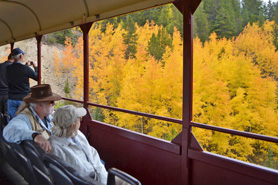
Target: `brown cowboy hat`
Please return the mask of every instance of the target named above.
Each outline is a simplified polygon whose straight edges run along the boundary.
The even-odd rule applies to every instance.
[[[27,103],[34,103],[48,101],[56,101],[61,99],[61,96],[57,94],[53,93],[52,92],[51,88],[49,84],[40,84],[42,85],[38,85],[31,87],[31,93],[28,95],[24,97],[23,101],[25,101]]]

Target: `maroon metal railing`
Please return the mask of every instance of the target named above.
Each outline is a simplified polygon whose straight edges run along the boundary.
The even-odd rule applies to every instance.
[[[105,105],[100,105],[95,103],[91,103],[89,102],[86,104],[93,106],[116,111],[121,112],[132,114],[140,116],[149,117],[147,118],[152,118],[160,120],[167,121],[175,123],[182,124],[182,120],[178,119],[171,118],[160,116],[156,116],[158,115],[151,114],[140,112],[124,109],[119,108],[115,107],[113,107]],[[65,98],[63,97],[62,99],[70,101],[79,103],[83,103],[83,101],[71,99],[69,98]]]
[[[81,100],[77,100],[68,98],[62,97],[63,100],[72,101],[72,102],[81,103],[83,104],[85,102]]]
[[[193,122],[191,120],[190,125],[191,126],[201,128],[229,134],[241,136],[249,138],[257,139],[270,142],[278,143],[278,138],[276,137],[269,136],[258,134],[247,132],[219,127],[205,124]],[[175,123],[182,124],[182,121],[183,120],[166,117],[156,115],[145,113],[134,111],[109,106],[96,104],[97,103],[92,103],[88,102],[88,105],[112,110],[127,113],[142,116],[156,119],[160,120],[167,121]],[[63,97],[62,99],[69,101],[80,103],[83,103],[83,101],[67,98]]]
[[[173,118],[165,117],[152,114],[145,113],[141,112],[135,111],[113,107],[104,105],[100,105],[95,103],[91,103],[89,102],[86,104],[93,106],[108,109],[121,112],[128,113],[141,116],[152,118],[160,120],[167,121],[175,123],[182,124],[182,120]],[[63,97],[62,99],[75,102],[82,103],[83,103],[83,101],[77,100],[66,98]]]
[[[152,114],[144,113],[136,111],[126,110],[128,109],[123,109],[115,107],[108,106],[96,104],[97,103],[88,103],[88,105],[94,106],[107,109],[113,110],[121,112],[128,113],[141,116],[152,118],[160,120],[167,121],[175,123],[182,124],[182,120],[178,119],[171,118],[167,117],[160,116]]]
[[[247,132],[235,130],[225,128],[221,127],[220,127],[209,125],[193,122],[191,122],[190,125],[196,127],[211,130],[220,132],[229,134],[241,136],[249,138],[257,139],[261,140],[266,141],[277,143],[278,143],[278,138],[276,137],[274,137],[263,135]]]

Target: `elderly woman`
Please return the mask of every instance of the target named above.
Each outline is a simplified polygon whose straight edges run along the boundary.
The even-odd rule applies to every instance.
[[[88,180],[93,179],[103,184],[107,184],[107,172],[104,166],[101,162],[100,158],[96,149],[91,146],[90,145],[87,140],[83,133],[79,131],[81,117],[86,115],[86,110],[83,108],[77,108],[71,105],[67,105],[59,108],[54,114],[53,121],[55,125],[52,129],[52,136],[48,139],[52,147],[50,153],[54,154],[65,160],[67,162],[78,171],[80,172],[81,176]]]

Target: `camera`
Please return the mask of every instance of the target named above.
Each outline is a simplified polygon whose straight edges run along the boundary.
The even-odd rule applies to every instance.
[[[30,66],[34,64],[33,61],[28,60],[25,64],[26,65]]]

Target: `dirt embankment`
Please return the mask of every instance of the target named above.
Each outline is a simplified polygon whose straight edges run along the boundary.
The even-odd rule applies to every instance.
[[[64,50],[64,46],[58,44],[52,45],[46,45],[48,44],[42,42],[41,50],[42,54],[41,61],[42,59],[42,83],[51,84],[52,90],[54,92],[62,96],[66,96],[65,95],[64,89],[66,80],[69,79],[69,81],[71,92],[73,92],[75,87],[74,84],[74,80],[70,80],[72,74],[68,73],[64,73],[58,77],[56,74],[53,66],[54,62],[53,58],[54,54],[54,51],[57,51],[62,57],[62,53]],[[36,39],[32,38],[34,39],[30,39],[18,42],[15,43],[14,48],[20,47],[23,51],[27,53],[24,57],[24,61],[28,60],[33,60],[37,61],[37,44]],[[0,57],[2,58],[9,55],[10,49],[10,45],[0,46]],[[30,79],[31,86],[35,85],[38,83]]]

